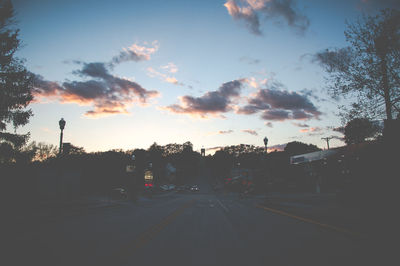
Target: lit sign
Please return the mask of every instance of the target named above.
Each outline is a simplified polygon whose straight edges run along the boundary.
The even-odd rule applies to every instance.
[[[146,172],[145,170],[145,174],[144,177],[146,181],[152,181],[153,179],[153,172],[149,170],[147,170]]]

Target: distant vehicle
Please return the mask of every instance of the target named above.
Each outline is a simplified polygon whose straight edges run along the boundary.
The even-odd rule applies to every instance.
[[[117,200],[123,200],[127,199],[127,191],[126,193],[125,189],[121,188],[116,188],[112,189],[112,190],[110,194],[111,198]]]
[[[195,192],[199,191],[199,189],[197,185],[193,185],[192,187],[191,185],[190,191]]]

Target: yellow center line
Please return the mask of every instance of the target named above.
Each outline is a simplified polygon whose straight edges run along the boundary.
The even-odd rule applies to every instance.
[[[321,227],[332,230],[349,235],[363,238],[367,238],[364,235],[356,232],[350,231],[346,229],[327,224],[322,223],[306,218],[298,216],[279,210],[270,208],[262,205],[256,204],[255,206],[262,209],[281,215],[289,217],[305,222],[320,226]]]
[[[112,260],[117,259],[123,260],[133,253],[137,251],[137,250],[145,245],[149,242],[163,229],[169,224],[177,217],[184,212],[184,210],[193,205],[196,200],[191,200],[180,207],[174,211],[157,224],[151,227],[139,235],[132,243],[127,245],[118,252],[111,257]]]

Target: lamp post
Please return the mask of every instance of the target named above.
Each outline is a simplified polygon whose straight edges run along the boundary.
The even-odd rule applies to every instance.
[[[63,137],[63,131],[65,127],[66,122],[62,117],[59,122],[59,126],[61,131],[60,134],[60,143],[59,150],[59,154],[60,156],[62,151]]]
[[[266,136],[263,140],[264,141],[265,149],[265,150],[267,154],[267,149],[268,139]]]

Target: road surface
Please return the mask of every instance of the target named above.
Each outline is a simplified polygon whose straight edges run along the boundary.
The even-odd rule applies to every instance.
[[[274,212],[260,205],[261,199],[256,197],[241,199],[236,194],[212,192],[207,180],[203,178],[198,180],[200,192],[169,193],[148,199],[143,198],[136,203],[122,202],[116,206],[89,210],[33,224],[28,229],[20,227],[2,250],[2,265],[172,265],[303,265],[389,265],[382,256],[377,253],[371,242],[362,237],[304,220]]]

